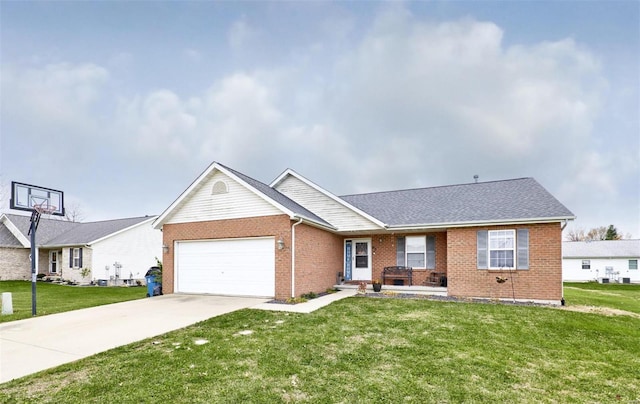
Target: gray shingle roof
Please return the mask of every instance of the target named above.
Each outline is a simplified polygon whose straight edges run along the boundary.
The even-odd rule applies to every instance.
[[[640,258],[640,239],[626,239],[624,240],[612,240],[572,242],[563,242],[562,247],[562,254],[564,258]]]
[[[574,214],[563,205],[536,181],[531,177],[518,179],[394,191],[341,196],[342,199],[392,227],[465,223],[472,222],[493,222],[538,219],[574,218]]]
[[[22,247],[22,245],[19,241],[8,229],[4,224],[0,223],[0,247]]]
[[[87,244],[150,219],[150,216],[81,223],[45,218],[41,218],[37,231],[37,245],[42,246],[53,246],[80,245]],[[8,214],[6,215],[25,237],[29,238],[28,234],[30,226],[30,216]]]
[[[328,227],[333,227],[332,225],[312,212],[297,203],[273,188],[263,183],[221,164],[217,162],[217,164],[226,169],[265,195],[291,211],[295,214],[312,220]]]

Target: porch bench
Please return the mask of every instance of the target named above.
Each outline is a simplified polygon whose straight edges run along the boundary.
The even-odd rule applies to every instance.
[[[386,280],[403,280],[407,280],[409,286],[413,285],[412,284],[412,267],[400,266],[393,266],[389,267],[384,267],[382,275],[382,283],[386,285]]]

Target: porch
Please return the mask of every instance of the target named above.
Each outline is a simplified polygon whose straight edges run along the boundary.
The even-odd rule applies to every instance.
[[[432,286],[416,286],[394,285],[382,285],[381,293],[388,292],[412,294],[427,295],[448,296],[446,287]],[[374,293],[371,281],[350,281],[343,283],[334,285],[334,289],[345,290],[351,290],[349,289],[357,290],[361,282],[366,282],[367,286],[366,291],[369,293]]]

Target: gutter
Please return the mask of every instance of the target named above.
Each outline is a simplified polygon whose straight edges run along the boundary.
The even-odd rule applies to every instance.
[[[565,222],[565,227],[569,220],[575,220],[575,216],[573,217],[543,218],[521,219],[508,220],[478,221],[457,222],[449,223],[422,224],[410,225],[388,226],[387,229],[391,231],[399,231],[422,230],[426,228],[431,229],[445,228],[466,227],[489,225],[514,225],[523,224],[542,223]]]
[[[303,218],[301,216],[298,221],[292,225],[291,230],[291,297],[294,298],[295,296],[295,227],[303,222]]]

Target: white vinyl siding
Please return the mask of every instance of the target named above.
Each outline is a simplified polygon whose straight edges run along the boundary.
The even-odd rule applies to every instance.
[[[290,175],[276,186],[277,190],[337,228],[341,231],[372,230],[381,229],[378,225],[348,208],[293,176]]]
[[[216,170],[195,189],[181,204],[165,223],[182,223],[252,217],[276,215],[284,213],[267,201],[220,171]],[[221,180],[227,187],[227,193],[213,193],[213,186]]]

